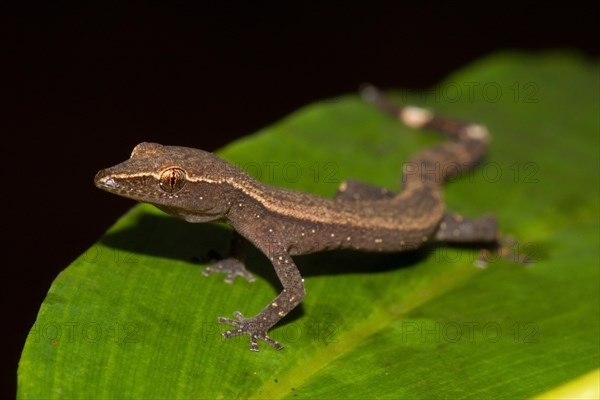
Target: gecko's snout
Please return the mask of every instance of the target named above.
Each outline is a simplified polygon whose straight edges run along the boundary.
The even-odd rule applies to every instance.
[[[103,189],[112,188],[116,186],[116,182],[115,181],[110,175],[106,173],[106,170],[100,170],[96,175],[94,179],[94,183],[96,187]]]

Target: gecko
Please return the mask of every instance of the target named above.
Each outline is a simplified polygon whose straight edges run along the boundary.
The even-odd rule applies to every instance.
[[[155,206],[167,213],[192,223],[223,222],[229,224],[240,238],[244,238],[264,254],[272,264],[284,289],[256,316],[246,317],[239,311],[233,312],[234,319],[219,316],[218,321],[232,328],[221,332],[225,338],[248,334],[251,351],[259,351],[259,339],[278,350],[284,346],[267,335],[269,330],[301,303],[306,295],[304,281],[292,257],[326,250],[343,249],[371,252],[399,252],[416,249],[434,242],[496,244],[500,241],[496,217],[488,214],[473,219],[446,211],[442,195],[442,186],[445,181],[474,167],[485,156],[491,136],[483,125],[440,116],[425,108],[397,105],[380,90],[368,84],[361,89],[361,95],[368,102],[412,128],[434,131],[446,138],[441,144],[421,151],[404,163],[401,192],[395,192],[356,180],[344,180],[333,198],[326,198],[312,194],[271,186],[256,179],[241,169],[211,153],[197,149],[144,142],[135,146],[129,159],[117,165],[99,171],[95,177],[95,186],[111,193]],[[230,256],[205,269],[204,274],[227,273],[226,282],[233,282],[237,276],[253,281],[253,276],[245,269],[244,260],[236,250]]]

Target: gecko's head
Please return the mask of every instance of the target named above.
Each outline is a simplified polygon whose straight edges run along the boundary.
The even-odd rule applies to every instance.
[[[232,189],[226,182],[231,182],[232,178],[242,173],[239,169],[214,155],[205,151],[183,147],[165,146],[154,143],[141,143],[135,147],[129,160],[98,172],[95,178],[95,185],[99,188],[115,194],[142,202],[150,203],[167,212],[193,222],[202,222],[221,219],[226,215],[230,205],[229,197]]]

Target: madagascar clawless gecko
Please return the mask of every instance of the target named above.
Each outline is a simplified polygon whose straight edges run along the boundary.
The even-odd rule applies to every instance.
[[[236,232],[259,249],[271,262],[283,287],[283,291],[257,315],[247,318],[238,311],[233,313],[235,319],[220,317],[219,322],[234,327],[221,333],[226,338],[244,334],[250,335],[250,350],[259,351],[258,339],[277,349],[284,347],[268,336],[268,331],[300,303],[305,297],[304,281],[291,256],[333,249],[350,249],[372,252],[398,252],[418,248],[429,242],[498,244],[499,238],[496,219],[489,215],[472,219],[446,212],[442,196],[443,181],[473,167],[485,154],[489,141],[488,129],[480,125],[437,116],[427,109],[409,106],[400,107],[394,104],[381,92],[372,86],[366,86],[360,91],[364,99],[411,127],[434,130],[448,139],[443,144],[419,152],[404,165],[402,191],[396,193],[354,180],[343,182],[334,198],[330,199],[311,194],[269,186],[213,154],[197,149],[140,142],[133,150],[129,159],[115,166],[99,171],[95,178],[96,186],[111,193],[154,205],[165,212],[193,223],[220,221],[231,225]],[[230,257],[205,270],[205,274],[218,272],[227,273],[226,281],[231,282],[238,276],[253,280],[240,257]]]

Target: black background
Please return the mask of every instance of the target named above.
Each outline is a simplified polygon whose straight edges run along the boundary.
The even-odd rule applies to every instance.
[[[8,314],[2,327],[4,373],[0,374],[9,397],[14,397],[17,363],[28,331],[54,277],[95,241],[133,202],[96,190],[91,182],[96,171],[126,159],[134,145],[144,140],[214,150],[236,138],[247,135],[314,100],[354,91],[365,80],[386,87],[424,89],[433,85],[454,70],[482,56],[504,49],[541,50],[568,47],[594,58],[598,55],[596,11],[579,7],[551,8],[547,5],[509,8],[499,3],[482,3],[470,7],[384,4],[370,1],[361,5],[273,6],[262,9],[254,4],[201,7],[160,3],[126,2],[119,6],[65,6],[55,2],[4,11],[1,17],[3,80],[2,152],[4,163],[2,193],[4,217],[3,310]]]

